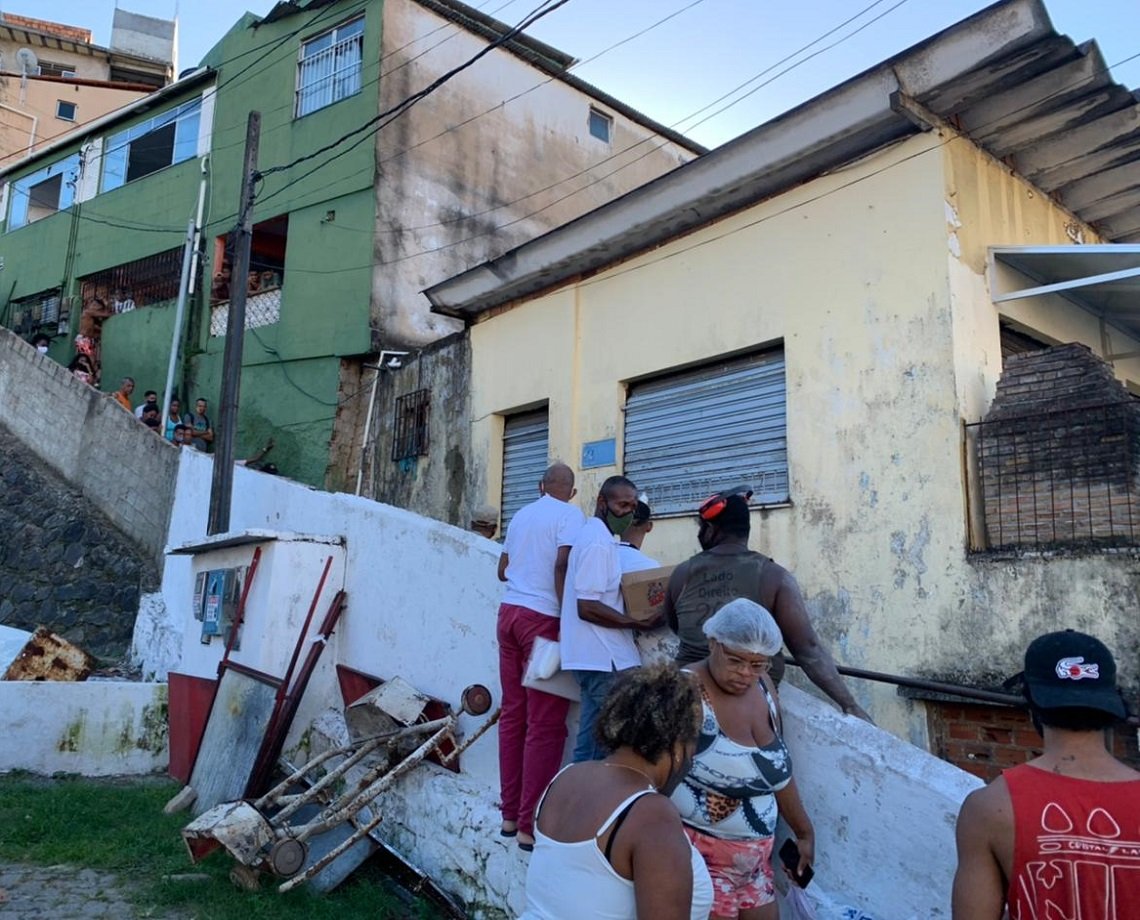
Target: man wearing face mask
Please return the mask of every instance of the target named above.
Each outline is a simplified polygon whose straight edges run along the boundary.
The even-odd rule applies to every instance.
[[[620,537],[633,522],[638,500],[636,486],[624,476],[612,476],[604,482],[596,501],[594,516],[585,523],[571,549],[562,603],[561,655],[563,669],[573,671],[581,692],[579,728],[573,759],[577,762],[602,759],[608,754],[595,739],[594,728],[600,709],[618,672],[641,665],[640,655],[633,640],[633,630],[653,628],[657,623],[641,623],[626,616],[620,588],[622,571],[620,552]]]
[[[46,334],[40,333],[33,338],[32,343],[39,354],[47,354],[50,346],[50,339]]]
[[[707,657],[709,650],[702,626],[719,609],[736,598],[750,599],[770,611],[780,629],[786,646],[809,679],[825,693],[845,712],[871,722],[870,717],[856,702],[836,669],[833,659],[814,631],[799,586],[791,573],[767,557],[749,549],[750,522],[749,489],[742,487],[722,492],[705,501],[698,511],[698,539],[703,551],[678,566],[670,578],[665,605],[665,619],[681,640],[677,663],[686,666]],[[773,675],[778,681],[781,670],[773,659]]]

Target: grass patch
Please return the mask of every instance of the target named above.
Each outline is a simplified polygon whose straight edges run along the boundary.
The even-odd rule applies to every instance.
[[[189,820],[189,814],[162,815],[162,807],[180,788],[175,782],[151,778],[102,780],[76,777],[45,778],[23,774],[0,775],[0,859],[44,866],[65,864],[115,873],[133,886],[128,893],[144,914],[172,914],[196,920],[292,920],[341,920],[358,917],[399,920],[437,916],[426,902],[407,903],[386,887],[385,876],[367,864],[329,895],[316,895],[302,889],[279,895],[270,875],[263,890],[252,894],[235,888],[227,877],[235,862],[223,851],[216,852],[196,867],[191,864],[179,831]],[[197,871],[210,875],[210,881],[168,881],[163,876]]]

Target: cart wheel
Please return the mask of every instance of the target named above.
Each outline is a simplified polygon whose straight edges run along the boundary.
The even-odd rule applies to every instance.
[[[230,870],[229,877],[232,883],[237,887],[249,892],[255,892],[259,890],[260,886],[260,877],[258,871],[250,867],[242,865],[236,865]]]
[[[291,877],[301,870],[307,859],[308,853],[306,845],[294,838],[285,838],[274,843],[269,853],[269,864],[272,870],[276,875],[287,878]]]
[[[461,698],[461,709],[466,713],[473,716],[479,716],[485,714],[491,708],[492,698],[490,690],[485,685],[473,684],[464,689]]]

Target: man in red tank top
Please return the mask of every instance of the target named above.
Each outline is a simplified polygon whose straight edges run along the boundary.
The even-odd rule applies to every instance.
[[[1116,666],[1110,651],[1096,638],[1071,630],[1039,636],[1027,649],[1022,682],[1032,718],[1044,740],[1044,755],[1006,772],[987,787],[969,794],[962,807],[957,824],[958,867],[953,886],[953,920],[1000,920],[1007,904],[1011,920],[1134,920],[1140,916],[1140,774],[1113,757],[1106,748],[1104,730],[1128,714],[1116,682]]]

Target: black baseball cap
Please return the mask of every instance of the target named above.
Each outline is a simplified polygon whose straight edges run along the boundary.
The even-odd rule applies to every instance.
[[[1098,710],[1122,719],[1127,715],[1125,704],[1116,684],[1117,670],[1112,654],[1104,644],[1094,637],[1071,629],[1041,635],[1031,643],[1025,654],[1025,669],[1022,676],[1030,702],[1040,709],[1075,708]]]

